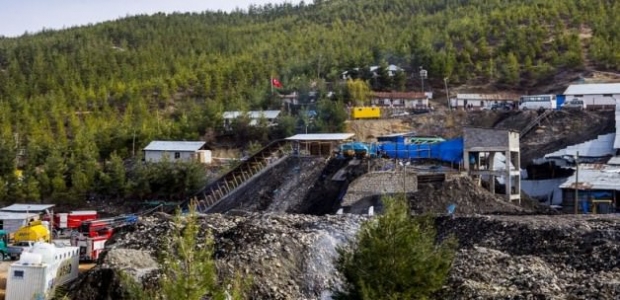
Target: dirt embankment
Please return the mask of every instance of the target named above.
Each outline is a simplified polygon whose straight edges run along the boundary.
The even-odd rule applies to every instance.
[[[463,127],[468,126],[503,129],[508,129],[520,131],[536,118],[538,114],[536,111],[451,111],[444,109],[439,109],[431,113],[411,116],[404,119],[384,120],[365,120],[351,121],[348,125],[349,131],[355,133],[358,139],[364,141],[373,141],[377,136],[396,133],[409,132],[414,132],[420,135],[436,135],[448,139],[462,136]],[[534,159],[541,158],[544,154],[559,150],[568,146],[595,139],[600,135],[615,132],[615,116],[613,111],[574,111],[560,110],[554,112],[536,128],[531,131],[521,139],[521,162],[524,167]]]
[[[302,201],[310,191],[313,182],[317,181],[328,162],[323,158],[317,157],[289,157],[270,166],[266,171],[249,182],[236,190],[224,200],[213,207],[211,212],[225,212],[232,209],[238,209],[248,211],[290,212],[295,212]]]
[[[555,111],[538,126],[521,138],[521,162],[523,166],[529,164],[533,159],[542,158],[544,154],[553,152],[569,146],[595,139],[600,135],[615,132],[615,115],[613,111],[590,111],[568,110]],[[483,111],[481,112],[472,112],[468,125],[520,131],[534,120],[539,114],[535,111],[523,111],[495,112]]]
[[[447,213],[447,208],[452,204],[457,205],[453,215],[492,214],[554,214],[555,212],[547,207],[538,204],[523,196],[521,203],[515,202],[508,202],[500,195],[492,193],[475,183],[470,177],[464,176],[457,176],[439,184],[425,184],[420,186],[418,191],[408,196],[411,208],[413,213],[420,214],[430,213],[437,214],[443,214]]]

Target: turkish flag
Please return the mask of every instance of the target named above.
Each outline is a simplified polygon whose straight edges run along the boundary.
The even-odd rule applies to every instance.
[[[271,82],[274,87],[278,88],[282,88],[282,84],[281,83],[278,79],[274,78],[273,77]]]

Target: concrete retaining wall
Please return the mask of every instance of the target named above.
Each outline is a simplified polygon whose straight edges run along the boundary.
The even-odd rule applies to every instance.
[[[418,189],[417,177],[415,171],[409,171],[405,172],[376,172],[365,174],[349,184],[347,192],[343,198],[341,206],[344,207],[350,207],[362,200],[386,194],[412,193],[417,191]]]

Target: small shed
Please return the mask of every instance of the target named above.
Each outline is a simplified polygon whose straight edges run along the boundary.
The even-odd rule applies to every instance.
[[[306,155],[318,156],[331,156],[338,147],[339,144],[344,141],[350,140],[355,134],[351,133],[315,133],[313,134],[298,134],[285,139],[288,140],[293,141],[293,152],[298,154],[304,151]]]
[[[36,220],[40,219],[40,215],[37,213],[28,212],[30,213],[6,212],[0,211],[0,229],[4,230],[8,233],[13,233],[17,231],[21,227],[27,225],[29,221]]]
[[[42,214],[49,214],[53,213],[52,208],[56,205],[50,204],[14,204],[0,209],[0,228],[10,233],[17,231],[21,227],[25,225],[30,221],[40,219]]]
[[[148,146],[143,149],[144,155],[144,160],[150,162],[159,162],[166,158],[172,161],[176,160],[189,161],[198,161],[202,163],[211,163],[212,159],[211,151],[204,149],[206,143],[203,141],[152,141]]]
[[[52,204],[12,204],[12,205],[2,208],[0,208],[0,212],[12,212],[27,213],[32,212],[40,214],[49,212],[56,205]]]
[[[579,164],[579,170],[578,175],[574,174],[559,186],[562,191],[562,210],[567,213],[573,213],[575,210],[575,190],[577,190],[578,196],[578,212],[593,212],[595,209],[598,212],[614,212],[620,203],[620,167],[601,164]]]

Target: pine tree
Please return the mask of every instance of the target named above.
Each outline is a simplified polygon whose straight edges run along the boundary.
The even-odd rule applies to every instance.
[[[430,216],[412,217],[405,196],[400,197],[383,199],[385,210],[383,214],[364,223],[358,232],[356,241],[337,249],[340,255],[335,266],[345,279],[344,288],[336,292],[335,299],[377,300],[390,299],[427,299],[434,292],[441,288],[449,273],[455,254],[456,241],[452,237],[437,244],[433,220]]]

